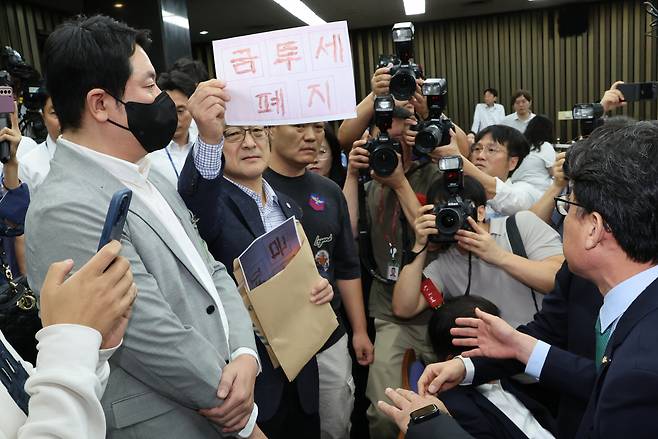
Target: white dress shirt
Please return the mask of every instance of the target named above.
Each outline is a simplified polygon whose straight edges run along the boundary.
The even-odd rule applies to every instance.
[[[54,155],[57,146],[55,141],[49,135],[46,140],[33,149],[23,155],[19,162],[19,178],[22,182],[27,184],[31,194],[43,182],[50,170],[50,162]]]
[[[194,144],[198,136],[198,130],[195,125],[191,125],[188,131],[188,143],[184,145],[179,145],[173,140],[164,149],[148,154],[151,161],[151,168],[156,170],[161,173],[177,188],[178,184],[178,180],[190,150]]]
[[[228,321],[225,311],[211,275],[206,265],[172,209],[158,190],[148,179],[150,167],[150,158],[146,156],[136,164],[110,156],[76,144],[60,136],[59,141],[64,145],[69,147],[96,163],[114,176],[133,192],[161,222],[171,236],[177,237],[177,243],[201,280],[204,287],[213,299],[219,313],[228,348],[233,349],[229,342],[229,328]],[[249,348],[243,347],[237,347],[231,354],[231,360],[243,354],[251,355],[257,360],[260,370],[260,361],[256,352]],[[258,409],[254,403],[254,410],[247,426],[240,434],[241,438],[250,435],[254,427]],[[241,434],[248,430],[246,436]]]
[[[475,108],[473,123],[471,131],[476,134],[483,129],[489,126],[501,123],[501,122],[505,117],[505,111],[504,106],[495,102],[493,106],[489,106],[485,103],[478,103]]]
[[[27,381],[25,388],[30,397],[28,418],[16,405],[4,386],[0,385],[0,439],[43,439],[56,437],[62,439],[105,439],[106,431],[105,417],[100,402],[110,371],[107,361],[118,347],[107,350],[100,350],[101,336],[99,332],[84,326],[63,324],[49,326],[39,331],[36,335],[38,342],[38,353],[36,369],[30,364],[21,360],[19,355],[14,351],[1,333],[2,342],[16,359],[20,361],[30,377]]]
[[[498,379],[494,382],[480,385],[475,388],[493,404],[510,420],[530,439],[553,439],[554,437],[550,432],[543,428],[530,411],[512,394],[504,390]]]
[[[525,120],[520,119],[517,113],[514,112],[502,119],[501,124],[509,126],[515,128],[522,133],[524,133],[530,120],[535,117],[535,113],[530,113],[529,117]]]

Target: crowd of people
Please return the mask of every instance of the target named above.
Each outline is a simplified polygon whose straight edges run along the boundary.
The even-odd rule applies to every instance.
[[[520,89],[512,95],[513,112],[507,116],[494,88],[485,89],[468,134],[453,120],[447,141],[422,154],[415,146],[418,125],[431,115],[419,76],[416,93],[407,101],[397,101],[386,135],[400,145],[395,167],[388,173],[375,166],[371,144],[382,132],[373,122],[375,98],[390,95],[390,65],[373,72],[371,93],[356,106],[356,116],[335,127],[325,122],[271,126],[231,126],[224,121],[232,90],[222,79],[210,79],[200,62],[182,59],[165,72],[156,72],[147,54],[149,34],[102,15],[64,22],[47,39],[43,55],[47,94],[41,112],[49,135],[41,145],[20,134],[16,111],[9,126],[0,130],[0,141],[9,143],[10,157],[2,169],[3,264],[8,256],[10,273],[25,274],[37,298],[42,328],[36,335],[38,354],[2,336],[0,340],[0,438],[297,438],[348,439],[353,423],[367,423],[371,439],[416,438],[552,438],[653,437],[649,415],[658,408],[658,357],[650,340],[658,306],[655,296],[658,256],[658,123],[614,117],[563,153],[556,154],[554,125],[549,117],[533,114],[531,93]],[[307,293],[312,304],[331,306],[338,319],[338,328],[292,381],[274,364],[239,294],[233,261],[257,238],[294,216],[301,222],[321,278]],[[111,197],[124,187],[134,194],[121,239],[96,250]],[[446,234],[441,212],[455,200],[467,212],[457,230]],[[410,350],[425,369],[412,390],[404,387],[407,372],[403,359]],[[600,99],[606,113],[627,104],[616,83]],[[354,406],[362,392],[370,403],[366,411]],[[355,381],[357,369],[367,367],[367,382]],[[441,169],[448,159],[460,168]],[[8,276],[5,292],[16,286]]]

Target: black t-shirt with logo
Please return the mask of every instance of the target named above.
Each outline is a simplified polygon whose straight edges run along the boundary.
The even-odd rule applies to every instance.
[[[337,279],[348,280],[360,278],[360,265],[358,251],[353,237],[347,204],[339,186],[329,179],[308,171],[304,175],[297,177],[287,177],[269,169],[264,172],[264,177],[273,188],[291,197],[303,209],[303,216],[300,220],[312,250],[319,273],[331,282],[335,293],[331,305],[338,315],[341,302],[340,295],[335,282]],[[333,334],[326,346],[329,346],[344,334],[344,329],[340,326],[338,332]]]

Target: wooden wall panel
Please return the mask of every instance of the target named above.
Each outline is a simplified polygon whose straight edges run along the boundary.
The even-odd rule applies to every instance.
[[[25,62],[34,66],[37,70],[41,71],[41,63],[40,54],[41,46],[50,32],[60,23],[66,19],[68,15],[46,9],[40,6],[35,6],[21,1],[5,0],[0,0],[0,46],[11,46],[21,54]]]
[[[499,91],[499,102],[511,113],[511,94],[518,88],[527,88],[534,97],[534,113],[547,115],[556,122],[557,137],[565,141],[577,136],[578,129],[574,122],[557,122],[558,112],[571,109],[575,103],[598,101],[603,92],[616,80],[635,82],[658,80],[658,62],[656,39],[647,36],[649,19],[641,0],[625,1],[618,0],[588,4],[588,31],[583,35],[563,38],[558,35],[558,9],[548,9],[416,24],[416,59],[429,77],[447,77],[449,93],[447,114],[467,131],[471,126],[474,108],[484,88],[493,87]],[[379,54],[390,54],[393,49],[389,26],[351,31],[351,40],[355,74],[357,98],[362,100],[370,91],[370,82]],[[654,102],[632,104],[618,112],[640,119],[657,119],[658,105]],[[195,58],[203,60],[213,72],[212,50],[209,43],[194,47]]]

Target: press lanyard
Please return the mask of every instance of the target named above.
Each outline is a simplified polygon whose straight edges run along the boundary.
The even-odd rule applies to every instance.
[[[177,179],[179,179],[179,174],[177,170],[173,160],[168,149],[169,148],[165,148],[165,151],[171,164],[173,168]]]

